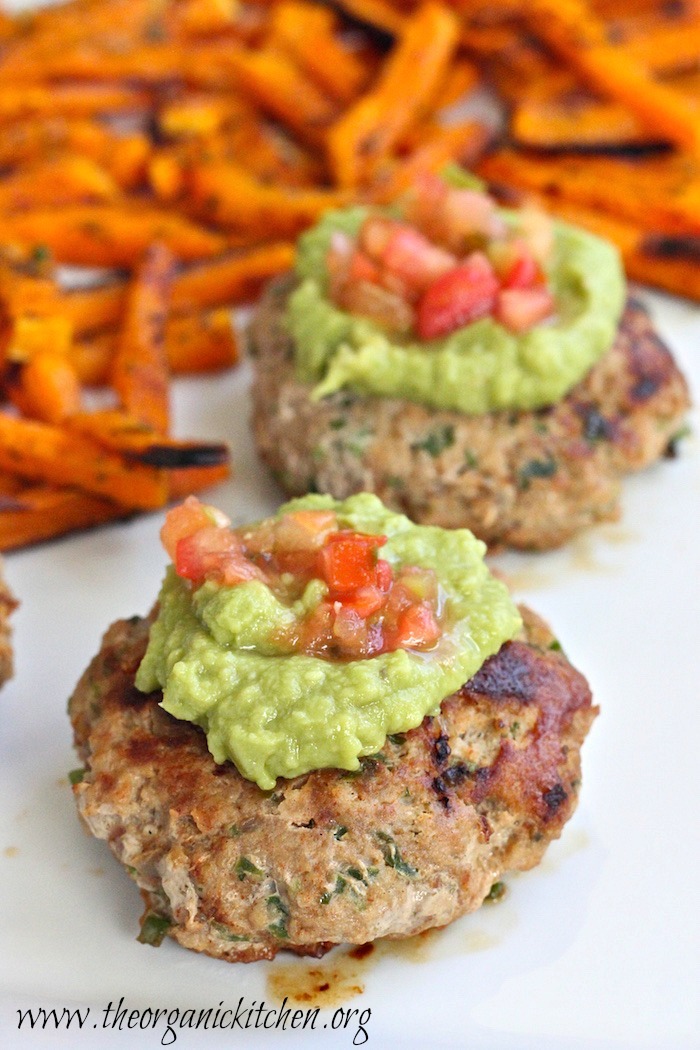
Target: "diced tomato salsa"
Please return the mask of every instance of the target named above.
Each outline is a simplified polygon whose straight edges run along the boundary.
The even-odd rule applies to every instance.
[[[227,518],[191,496],[181,505],[169,511],[160,536],[178,575],[198,586],[207,580],[229,586],[260,579],[287,605],[301,596],[310,580],[319,579],[328,586],[326,596],[307,614],[275,639],[282,653],[300,652],[334,660],[362,659],[403,648],[425,651],[434,648],[442,634],[439,585],[434,571],[416,566],[394,567],[379,555],[387,537],[364,534],[342,527],[333,511],[300,510],[247,529],[232,529]]]
[[[504,223],[493,199],[483,191],[450,187],[437,177],[427,177],[420,183],[405,206],[402,220],[370,214],[355,239],[340,233],[334,237],[327,255],[330,297],[341,309],[369,318],[392,334],[403,336],[415,335],[425,341],[448,335],[479,318],[492,317],[514,333],[523,333],[555,313],[555,300],[546,283],[545,268],[552,242],[549,220],[539,215],[537,221],[524,221],[518,231]]]

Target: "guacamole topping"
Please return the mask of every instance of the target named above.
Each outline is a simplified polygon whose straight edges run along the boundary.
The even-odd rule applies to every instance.
[[[519,630],[521,620],[505,586],[491,575],[484,562],[485,545],[468,531],[413,525],[406,517],[389,512],[375,496],[361,493],[342,502],[318,494],[286,503],[274,517],[249,530],[233,530],[191,497],[180,517],[201,515],[196,525],[175,523],[165,541],[176,561],[166,572],[146,653],[136,675],[137,687],[146,692],[163,689],[162,705],[170,714],[202,726],[215,761],[232,760],[242,775],[269,791],[279,776],[292,777],[323,767],[357,770],[361,757],[378,752],[388,734],[406,731],[438,711],[441,701],[474,675],[484,661]],[[288,534],[290,525],[322,522],[330,516],[333,530],[315,541],[320,552],[315,563],[304,553],[298,570],[261,546],[261,537]],[[324,608],[358,627],[341,656],[327,647],[328,620],[317,630],[316,619]],[[352,552],[339,557],[335,544],[351,544]],[[354,644],[363,655],[349,659]],[[373,589],[380,595],[366,603]],[[275,572],[266,568],[277,559]],[[222,560],[223,549],[234,552]]]
[[[370,298],[370,315],[344,308],[332,291],[334,275],[328,267],[338,244],[357,243],[372,216],[396,221],[396,213],[357,207],[329,213],[299,240],[296,264],[298,284],[287,302],[286,324],[296,346],[296,370],[300,381],[315,384],[313,396],[320,398],[344,388],[363,394],[404,398],[438,408],[477,414],[503,409],[534,409],[558,402],[580,380],[614,341],[625,298],[624,274],[616,248],[608,242],[571,225],[553,221],[551,245],[542,263],[541,288],[529,288],[528,294],[546,305],[532,325],[511,321],[514,303],[519,309],[524,299],[522,288],[506,288],[505,298],[488,286],[484,271],[495,259],[488,233],[482,233],[458,254],[456,275],[442,277],[432,292],[432,304],[421,301],[417,306],[418,325],[402,324],[402,310],[392,308],[385,283],[384,298],[376,309]],[[473,280],[485,288],[492,306],[463,325],[443,324],[445,296],[452,295],[452,307]],[[358,297],[358,282],[377,288],[362,251],[358,269],[356,252],[350,270],[350,302]],[[494,208],[496,219],[513,239],[525,234],[526,214]],[[460,194],[472,207],[478,191],[447,190],[458,206]],[[423,223],[423,235],[445,214],[445,208],[434,212],[434,221]],[[434,263],[440,264],[436,253],[449,239],[449,229],[441,245],[432,245]],[[389,321],[381,323],[388,303]],[[493,306],[497,299],[509,308]]]

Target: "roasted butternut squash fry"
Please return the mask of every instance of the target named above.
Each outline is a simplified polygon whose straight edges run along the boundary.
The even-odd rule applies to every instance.
[[[328,132],[327,144],[331,168],[340,187],[356,187],[368,181],[377,164],[395,147],[410,126],[422,116],[437,96],[457,47],[459,36],[459,23],[452,11],[445,6],[428,0],[410,18],[374,86],[343,114]],[[409,83],[413,89],[406,93]]]
[[[50,348],[39,350],[22,363],[11,361],[6,371],[5,388],[11,400],[26,417],[55,425],[59,425],[81,408],[81,389],[78,375],[67,354]]]
[[[526,155],[502,149],[483,159],[477,167],[478,172],[487,180],[553,196],[589,208],[610,209],[611,203],[618,215],[650,231],[694,236],[700,234],[700,171],[692,158],[647,160],[643,165],[614,158],[585,159],[566,157],[553,159]],[[615,192],[611,200],[611,186]]]
[[[24,488],[11,503],[0,505],[0,551],[7,551],[49,540],[73,531],[87,528],[129,516],[129,510],[108,500],[74,489],[39,484]]]
[[[158,432],[135,416],[121,409],[105,409],[73,414],[68,423],[70,429],[93,439],[105,448],[123,453],[132,461],[170,468],[180,468],[196,466],[220,466],[228,463],[229,455],[227,446],[221,443],[213,443],[176,440]]]
[[[169,497],[170,501],[178,501],[183,499],[188,495],[210,488],[226,480],[232,473],[230,463],[218,465],[175,468],[168,471]]]
[[[697,108],[664,84],[653,80],[639,61],[622,46],[608,43],[605,27],[580,0],[534,0],[523,9],[531,24],[553,50],[562,56],[596,91],[627,106],[649,130],[696,154],[700,152],[700,122]]]
[[[297,64],[281,51],[268,48],[264,50],[232,50],[228,57],[228,64],[237,84],[250,100],[264,112],[280,121],[303,141],[318,145],[325,130],[339,114],[337,104],[306,78]]]
[[[110,204],[100,204],[51,209],[39,209],[5,216],[2,221],[6,236],[29,245],[43,245],[48,247],[58,262],[86,266],[132,266],[152,242],[160,240],[180,259],[190,261],[216,255],[224,249],[225,241],[221,236],[198,226],[176,214],[151,207],[133,205],[129,208]]]
[[[87,84],[78,86],[62,84],[49,87],[41,84],[23,84],[0,82],[0,123],[49,116],[60,116],[74,118],[83,118],[98,114],[144,110],[150,105],[150,95],[146,91],[136,88],[121,86]]]
[[[542,100],[526,98],[516,104],[511,121],[511,136],[516,143],[524,147],[550,151],[587,152],[623,151],[632,147],[649,146],[663,141],[646,127],[625,107],[619,104],[582,98],[580,94],[571,98],[566,96]]]
[[[161,243],[155,243],[147,252],[126,294],[124,318],[110,372],[111,383],[117,394],[124,409],[141,423],[162,434],[167,434],[169,427],[169,373],[165,349],[165,326],[168,312],[173,268],[173,257]]]
[[[370,71],[357,55],[342,45],[334,35],[337,25],[335,15],[331,10],[303,0],[284,0],[273,8],[271,15],[271,32],[273,41],[290,54],[318,85],[321,89],[338,102],[347,104],[354,99],[367,81]]]
[[[120,196],[120,188],[110,174],[90,158],[74,154],[65,154],[59,157],[38,162],[25,168],[19,169],[0,182],[0,213],[9,213],[47,207],[55,208],[75,204],[114,201]]]
[[[207,308],[250,303],[269,279],[290,269],[294,260],[295,249],[293,243],[282,241],[224,255],[182,270],[173,278],[171,305],[173,313],[190,313]],[[125,302],[125,285],[121,282],[115,282],[104,286],[69,292],[62,297],[61,307],[64,315],[70,322],[77,337],[112,326],[118,322]]]
[[[218,163],[191,168],[187,175],[185,192],[195,215],[203,220],[221,227],[249,233],[259,238],[269,236],[292,237],[313,223],[328,209],[347,203],[347,195],[337,191],[318,189],[295,189],[266,184],[256,179],[243,168],[234,164]]]
[[[239,362],[241,354],[238,335],[231,322],[230,309],[222,308],[206,313],[198,312],[171,317],[165,326],[165,351],[169,369],[172,374],[197,374],[230,368]],[[116,329],[82,337],[72,343],[69,356],[82,384],[89,386],[106,385],[109,381],[112,360],[116,350],[118,335]]]
[[[168,487],[167,479],[161,470],[129,462],[119,455],[107,451],[90,439],[49,424],[12,417],[5,413],[0,413],[0,470],[14,472],[23,477],[52,484],[76,487],[93,494],[111,499],[129,509],[153,509],[163,505],[167,497]]]
[[[108,172],[122,190],[134,189],[143,180],[146,170],[146,162],[150,152],[150,145],[145,135],[139,133],[118,134],[94,120],[72,120],[68,118],[46,116],[0,126],[0,167],[9,169],[39,162],[58,154],[66,153],[90,159]]]

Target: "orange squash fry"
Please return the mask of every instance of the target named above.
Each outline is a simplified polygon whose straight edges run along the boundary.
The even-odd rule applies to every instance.
[[[178,29],[186,35],[199,36],[206,36],[231,27],[234,23],[238,8],[238,0],[184,0],[178,7],[177,17]]]
[[[118,134],[94,120],[73,120],[63,117],[44,116],[0,126],[0,167],[9,168],[36,163],[62,151],[92,160],[111,175],[122,190],[134,189],[144,178],[150,145],[146,136],[140,133]]]
[[[29,486],[25,480],[7,472],[0,472],[0,505],[5,497],[16,496]]]
[[[457,46],[459,35],[459,23],[455,15],[445,6],[429,0],[411,16],[384,67],[377,83],[342,115],[328,132],[327,145],[330,163],[338,184],[343,187],[356,187],[365,182],[378,162],[389,153],[414,122],[423,115],[437,95]],[[407,94],[407,84],[413,85]]]
[[[123,409],[102,409],[74,414],[68,422],[69,428],[77,433],[88,436],[104,447],[125,454],[132,461],[175,469],[196,466],[220,466],[229,462],[229,449],[222,443],[179,440],[160,433]]]
[[[267,185],[256,179],[239,165],[220,163],[194,167],[188,172],[186,194],[195,214],[203,220],[221,227],[247,232],[262,237],[266,236],[291,237],[315,222],[325,211],[348,202],[346,194],[324,189],[291,189],[283,186]]]
[[[224,126],[256,119],[257,113],[250,103],[230,94],[205,93],[199,92],[166,102],[158,112],[158,126],[163,135],[171,138],[210,137]]]
[[[340,103],[347,103],[353,100],[362,88],[368,77],[367,67],[358,56],[341,44],[334,35],[337,20],[331,10],[303,0],[285,0],[272,9],[271,20],[271,31],[274,42],[289,53],[319,86],[325,92]]]
[[[228,64],[237,85],[254,104],[267,114],[280,121],[303,141],[318,144],[321,140],[324,129],[330,125],[338,114],[337,104],[313,83],[309,81],[295,62],[282,52],[269,48],[265,50],[232,50],[228,57]]]
[[[700,169],[691,159],[647,161],[643,166],[612,158],[587,159],[564,157],[554,159],[526,155],[507,150],[501,150],[482,158],[476,170],[484,178],[493,182],[535,192],[555,194],[573,204],[615,212],[623,218],[638,224],[641,228],[668,234],[700,235]]]
[[[34,60],[52,56],[59,50],[65,51],[83,44],[92,45],[99,40],[105,50],[114,50],[115,27],[119,27],[117,44],[123,51],[166,31],[164,4],[154,4],[153,0],[73,0],[73,2],[35,7],[20,14],[17,27],[19,31],[5,61],[15,71],[20,71]]]
[[[108,500],[72,488],[58,488],[47,485],[36,485],[25,488],[18,493],[14,505],[0,506],[0,551],[8,551],[56,538],[70,532],[95,526],[113,520],[128,517],[131,511]]]
[[[17,337],[17,323],[21,320],[31,328],[39,318],[56,318],[58,330],[53,333],[68,342],[72,336],[71,322],[62,316],[60,291],[53,277],[52,270],[42,259],[44,252],[39,252],[39,260],[25,251],[17,252],[5,245],[0,251],[0,300],[7,337],[12,325],[12,337]],[[45,339],[45,333],[39,333],[36,340]],[[26,334],[32,335],[29,329]]]
[[[64,155],[38,162],[25,168],[20,168],[0,182],[0,213],[5,213],[47,207],[55,208],[75,204],[112,201],[120,197],[120,188],[110,174],[88,157],[72,154]]]
[[[231,476],[232,470],[229,462],[220,465],[177,468],[168,471],[169,495],[169,501],[180,501],[190,495],[210,488],[225,481]]]
[[[169,368],[175,374],[190,374],[217,371],[235,366],[241,360],[241,348],[238,334],[232,323],[230,310],[225,307],[205,313],[191,313],[173,317],[166,327],[165,345]]]
[[[516,104],[511,121],[511,136],[517,144],[525,147],[546,150],[576,152],[591,152],[617,148],[622,150],[631,146],[645,145],[659,141],[659,137],[642,125],[626,107],[616,103],[607,103],[579,97],[571,100],[565,97],[541,100],[526,97]]]
[[[681,71],[696,68],[700,57],[700,20],[697,16],[700,12],[696,12],[696,19],[678,24],[663,24],[625,41],[625,50],[632,60],[644,67],[657,73],[670,74]]]
[[[124,318],[110,372],[111,383],[126,411],[157,432],[164,434],[169,430],[169,411],[168,368],[164,343],[173,267],[173,257],[161,243],[155,243],[147,252],[126,294]]]
[[[27,418],[58,425],[81,408],[81,390],[78,375],[66,353],[47,348],[38,351],[17,367],[9,368],[4,385],[11,400]]]
[[[174,280],[172,291],[172,308],[175,313],[225,305],[237,305],[253,301],[268,280],[291,269],[295,255],[295,245],[285,240],[266,244],[194,266],[182,271]]]
[[[36,355],[47,350],[62,356],[67,354],[72,338],[72,328],[69,320],[58,311],[52,311],[33,313],[34,312],[21,313],[11,318],[4,355],[7,361],[17,365],[29,361]]]
[[[241,354],[238,335],[231,322],[230,310],[224,307],[207,313],[199,312],[170,317],[165,328],[165,350],[169,369],[172,374],[199,374],[233,367],[239,362]],[[69,356],[82,384],[89,386],[100,386],[109,383],[111,364],[116,348],[118,335],[114,329],[82,337],[71,344]]]
[[[642,64],[622,46],[608,43],[604,24],[599,22],[581,0],[533,0],[523,10],[534,28],[554,51],[561,55],[593,88],[605,96],[623,103],[649,129],[681,147],[696,153],[700,152],[700,122],[697,108],[672,89],[650,77]]]
[[[29,479],[79,488],[87,492],[113,500],[127,508],[152,509],[162,506],[167,496],[167,480],[161,470],[129,462],[118,455],[105,450],[92,440],[69,432],[64,428],[40,422],[16,418],[0,412],[0,469],[16,473]]]
[[[89,117],[97,114],[145,110],[150,102],[150,95],[144,90],[124,86],[98,85],[54,85],[50,87],[39,84],[0,83],[0,123],[49,116],[61,116],[75,118]]]
[[[30,245],[43,245],[48,247],[56,260],[61,263],[91,266],[131,266],[155,240],[159,240],[166,244],[175,256],[185,261],[192,261],[219,254],[226,243],[221,236],[198,226],[174,213],[150,207],[133,205],[128,208],[113,204],[71,206],[60,209],[40,209],[4,216],[2,222],[7,236]]]
[[[149,165],[149,179],[156,196],[166,204],[176,206],[181,199],[186,203],[188,170],[214,164],[233,164],[238,169],[242,168],[252,176],[271,186],[298,188],[315,188],[324,181],[325,167],[320,158],[290,138],[275,125],[254,116],[221,127],[210,134],[193,134],[188,138],[154,152]]]
[[[292,243],[282,241],[267,244],[218,257],[183,270],[173,278],[171,305],[173,313],[191,313],[204,309],[251,302],[259,293],[268,280],[290,269],[294,262],[295,248]],[[78,337],[117,324],[124,304],[125,285],[119,281],[104,286],[65,293],[61,302],[62,311]]]

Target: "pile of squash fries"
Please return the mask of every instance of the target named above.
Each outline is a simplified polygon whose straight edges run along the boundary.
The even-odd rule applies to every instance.
[[[0,412],[0,551],[164,505],[223,480],[231,471],[227,446],[173,437],[168,408],[171,376],[230,367],[239,360],[239,343],[230,308],[253,301],[266,281],[292,266],[294,238],[328,209],[356,200],[386,204],[401,196],[420,175],[456,162],[475,169],[504,199],[529,198],[616,241],[633,279],[700,300],[700,0],[335,0],[71,0],[16,16],[0,13],[0,374],[5,404]],[[469,115],[460,103],[479,90],[497,98],[504,114],[500,128]],[[73,267],[98,268],[98,281],[75,289]],[[93,386],[109,390],[107,407],[91,408]]]

